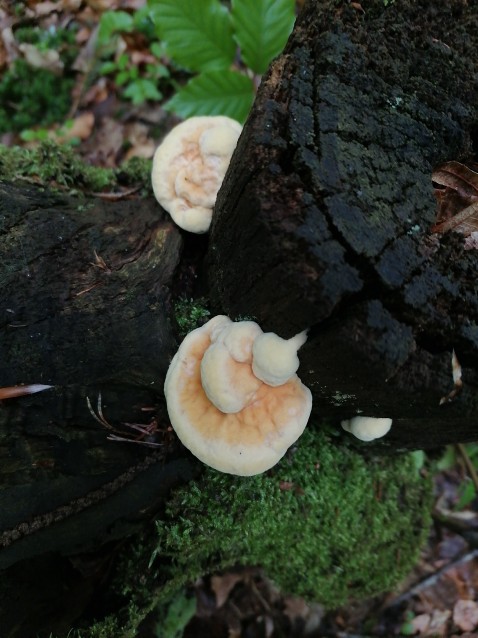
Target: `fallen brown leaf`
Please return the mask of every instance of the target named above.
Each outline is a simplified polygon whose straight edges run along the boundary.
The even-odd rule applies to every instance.
[[[223,575],[215,575],[211,577],[211,588],[215,594],[217,608],[223,607],[235,585],[243,580],[244,576],[243,574],[231,573],[227,573]]]
[[[90,87],[81,98],[81,103],[83,107],[92,105],[93,104],[101,102],[107,99],[108,95],[108,89],[107,82],[106,78],[100,78],[97,82]]]
[[[75,11],[79,9],[81,5],[83,0],[63,0],[63,6],[65,11]]]
[[[463,631],[472,631],[478,627],[478,603],[472,600],[466,600],[460,599],[455,604],[453,610],[453,621],[458,628]]]
[[[447,627],[448,621],[451,615],[451,610],[434,610],[431,616],[430,623],[425,634],[423,635],[430,636],[447,636]]]
[[[7,29],[4,29],[0,31],[0,69],[2,69],[7,66],[8,60],[8,55],[6,46],[3,37],[3,32]]]
[[[452,391],[445,396],[441,397],[439,405],[453,401],[456,397],[462,390],[463,386],[462,375],[462,369],[454,350],[453,349],[451,358],[452,374],[453,382],[454,386]]]
[[[117,166],[117,160],[118,154],[123,147],[124,139],[124,126],[118,120],[111,117],[104,117],[101,123],[101,127],[98,129],[95,142],[95,146],[98,150],[98,154],[102,159],[102,166],[113,167]]]
[[[94,116],[91,112],[87,112],[80,115],[74,119],[70,128],[63,127],[60,134],[56,134],[55,138],[59,143],[63,143],[73,139],[77,139],[84,140],[90,137],[94,126],[95,120]]]
[[[436,185],[434,192],[438,205],[437,219],[431,230],[434,233],[443,233],[451,231],[459,232],[466,236],[470,235],[474,231],[478,231],[478,172],[460,162],[452,161],[439,166],[432,174],[432,181]]]
[[[126,124],[124,132],[125,137],[131,145],[126,154],[125,159],[129,159],[133,157],[139,157],[149,159],[153,157],[156,146],[155,141],[148,136],[149,130],[145,125],[137,122],[130,124]]]
[[[58,51],[51,49],[40,51],[36,46],[26,43],[19,44],[19,49],[23,54],[26,61],[31,67],[45,69],[53,72],[59,74],[63,71],[64,65],[61,59]]]
[[[43,17],[48,15],[55,11],[59,11],[63,9],[61,2],[43,1],[45,2],[40,2],[34,6],[34,12],[36,17]]]
[[[104,11],[115,8],[114,6],[117,0],[87,0],[86,4],[91,8],[97,11]]]
[[[6,57],[6,63],[11,64],[18,56],[18,48],[11,26],[7,26],[2,30],[1,35],[2,46]]]
[[[414,630],[414,633],[417,633],[421,635],[424,635],[430,626],[431,618],[430,614],[424,613],[415,616],[411,622],[411,624]]]

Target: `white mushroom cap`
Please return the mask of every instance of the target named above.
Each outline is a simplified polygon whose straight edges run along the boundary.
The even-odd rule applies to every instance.
[[[349,420],[345,420],[341,422],[341,426],[345,431],[349,432],[359,439],[368,442],[378,438],[382,437],[388,433],[392,424],[392,419],[388,418],[377,418],[360,416],[356,416]]]
[[[254,341],[253,348],[253,361],[252,365],[255,376],[269,385],[274,386],[280,385],[284,383],[295,374],[299,366],[299,360],[297,354],[298,349],[304,344],[307,339],[306,331],[305,331],[288,340],[286,340],[273,333],[264,333]]]
[[[173,128],[156,150],[153,160],[152,183],[154,194],[159,203],[169,212],[176,223],[185,230],[196,233],[204,233],[208,231],[217,194],[222,183],[242,128],[238,122],[225,116],[200,116],[189,118]]]
[[[204,354],[201,364],[201,380],[204,391],[211,402],[220,410],[225,413],[236,413],[240,411],[250,403],[255,393],[261,385],[261,381],[254,376],[251,369],[252,353],[252,344],[255,338],[262,332],[259,326],[253,321],[235,323],[231,322],[219,331],[213,330],[211,334],[211,344]]]
[[[233,323],[220,315],[187,335],[172,361],[166,377],[165,392],[171,423],[182,443],[203,462],[220,471],[245,476],[257,474],[274,466],[302,433],[309,419],[312,403],[311,393],[295,374],[284,385],[272,387],[258,380],[251,371],[251,357],[252,343],[262,331],[254,322]],[[226,407],[237,411],[225,412],[217,407],[217,403]],[[213,370],[216,363],[219,371]]]

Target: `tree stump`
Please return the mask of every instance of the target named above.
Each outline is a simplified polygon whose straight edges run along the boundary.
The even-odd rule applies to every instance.
[[[462,234],[431,235],[436,213],[431,177],[433,169],[447,160],[466,161],[475,157],[478,147],[478,9],[475,3],[453,0],[437,3],[406,1],[388,3],[378,0],[360,5],[308,0],[283,54],[274,62],[263,81],[218,198],[212,225],[208,256],[211,299],[216,308],[231,316],[254,315],[264,329],[289,337],[307,328],[310,337],[300,354],[302,365],[299,374],[314,394],[314,416],[336,422],[358,415],[394,418],[386,443],[396,448],[423,447],[477,439],[478,356],[477,250],[465,250]],[[463,390],[454,398],[451,359],[454,350],[462,369]]]

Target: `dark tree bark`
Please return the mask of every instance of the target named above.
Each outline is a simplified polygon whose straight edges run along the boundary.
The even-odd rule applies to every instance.
[[[274,62],[264,80],[219,195],[212,226],[208,255],[211,298],[216,308],[232,316],[255,315],[262,327],[288,337],[308,327],[310,338],[302,350],[300,375],[313,391],[315,416],[336,422],[357,415],[392,417],[394,424],[385,441],[394,447],[421,447],[477,439],[478,337],[477,251],[464,249],[463,235],[452,233],[431,237],[436,210],[431,181],[432,169],[444,161],[474,159],[478,148],[478,4],[474,1],[450,0],[438,3],[403,1],[386,4],[381,0],[354,5],[308,0],[283,54]],[[454,349],[463,369],[463,390],[453,401],[439,403],[453,388],[451,358]]]
[[[170,291],[182,251],[181,235],[154,200],[109,202],[73,199],[36,188],[0,184],[1,256],[0,387],[40,383],[54,386],[48,391],[4,401],[0,408],[0,570],[17,561],[52,550],[73,552],[131,532],[139,513],[148,514],[175,483],[189,479],[193,473],[187,460],[179,456],[170,432],[165,407],[160,400],[165,373],[176,348],[169,313]],[[134,438],[140,434],[121,423],[150,424],[151,413],[142,409],[154,407],[158,427],[153,439],[162,445],[157,448],[108,440],[108,434]],[[104,416],[117,430],[113,433],[96,421],[87,405],[87,396],[96,412],[100,395]]]

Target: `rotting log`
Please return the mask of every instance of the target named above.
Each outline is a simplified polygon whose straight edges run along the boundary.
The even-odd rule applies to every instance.
[[[140,513],[147,516],[174,485],[190,478],[193,470],[167,430],[167,415],[161,397],[165,373],[177,346],[170,322],[170,291],[182,251],[182,236],[152,198],[139,199],[113,202],[74,198],[35,187],[1,183],[0,188],[0,276],[1,280],[0,359],[0,387],[28,384],[52,385],[49,390],[4,401],[0,406],[0,570],[18,561],[51,551],[71,552],[93,548],[133,531]],[[111,440],[111,435],[159,442],[158,448]],[[122,423],[153,425],[155,432],[133,430]],[[106,422],[103,426],[91,414],[101,409]]]
[[[464,251],[462,238],[451,233],[437,239],[429,238],[435,214],[431,183],[431,169],[447,159],[466,160],[475,155],[478,143],[477,8],[476,1],[439,3],[371,0],[362,6],[308,1],[285,51],[264,80],[220,195],[212,228],[208,261],[211,298],[218,312],[256,316],[262,327],[286,337],[309,327],[310,339],[301,352],[301,376],[313,391],[316,418],[337,421],[357,413],[394,418],[394,426],[386,440],[396,447],[420,447],[476,438],[476,410],[478,327],[475,253]],[[153,201],[139,200],[93,204],[34,188],[2,184],[0,188],[0,386],[28,383],[52,384],[51,390],[5,402],[0,408],[0,568],[51,550],[75,552],[121,536],[177,482],[191,477],[194,467],[172,446],[156,449],[108,440],[108,428],[95,421],[85,399],[96,409],[100,390],[103,413],[110,423],[149,423],[143,408],[156,406],[159,431],[166,418],[163,405],[157,406],[167,365],[175,349],[167,312],[169,292],[180,256],[181,236]],[[463,367],[464,389],[452,403],[438,404],[453,389],[450,358],[454,348]]]
[[[313,390],[315,416],[333,423],[357,415],[392,417],[394,424],[385,442],[396,448],[426,447],[478,438],[478,295],[476,250],[465,250],[463,236],[453,233],[431,236],[436,213],[431,177],[433,169],[445,161],[476,159],[478,148],[478,3],[473,0],[415,1],[342,3],[308,0],[283,54],[272,65],[261,86],[216,204],[209,242],[208,271],[213,307],[231,316],[254,315],[264,329],[289,337],[307,328],[310,338],[301,351],[300,377]],[[442,401],[454,389],[451,361],[453,349],[462,367],[463,390],[451,401]]]

